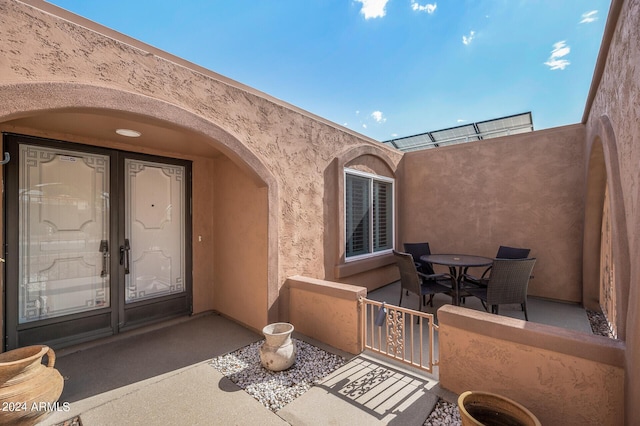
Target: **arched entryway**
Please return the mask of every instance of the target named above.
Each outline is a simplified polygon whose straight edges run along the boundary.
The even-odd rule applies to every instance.
[[[586,183],[584,243],[583,250],[583,303],[586,308],[597,311],[603,310],[616,336],[621,339],[625,339],[630,277],[630,270],[627,229],[615,138],[615,133],[607,116],[601,116],[593,125],[588,134],[588,157]]]
[[[277,318],[278,279],[277,274],[277,191],[275,180],[259,158],[238,139],[214,123],[175,105],[156,99],[116,90],[88,85],[56,83],[36,83],[0,87],[4,102],[0,109],[0,127],[2,131],[23,134],[124,152],[143,153],[193,162],[193,235],[189,244],[193,244],[193,312],[217,310],[256,329]],[[144,136],[133,140],[120,139],[113,131],[121,127],[139,129]],[[237,220],[238,213],[247,210],[243,201],[248,198],[254,200],[250,226]],[[261,238],[252,250],[241,250],[243,232],[251,238]],[[234,263],[229,264],[223,255],[228,251],[235,251]],[[245,313],[235,305],[246,306],[248,302],[257,308]],[[235,191],[230,197],[229,186],[235,187]],[[252,264],[251,271],[247,271],[246,264]]]

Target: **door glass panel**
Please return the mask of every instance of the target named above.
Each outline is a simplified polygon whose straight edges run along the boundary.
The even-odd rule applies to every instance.
[[[129,239],[130,247],[128,264],[130,273],[125,276],[125,302],[129,303],[151,298],[184,292],[185,239],[183,230],[185,226],[185,167],[130,159],[125,159],[126,176],[125,185],[125,238]]]
[[[109,202],[109,160],[107,156],[24,145],[20,145],[19,202],[19,323],[23,323],[92,310],[110,306],[108,262]]]

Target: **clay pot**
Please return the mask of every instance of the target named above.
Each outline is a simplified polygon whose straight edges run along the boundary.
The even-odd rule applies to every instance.
[[[534,414],[520,404],[508,398],[495,394],[486,392],[466,391],[459,396],[458,401],[458,406],[463,426],[541,426],[541,424]]]
[[[52,412],[59,410],[57,402],[62,392],[64,381],[59,372],[54,368],[55,360],[55,352],[47,346],[38,345],[20,348],[0,354],[0,425],[34,425]],[[46,366],[42,364],[42,358],[46,355],[48,359]]]
[[[261,362],[262,366],[272,371],[280,371],[285,370],[291,367],[295,361],[296,351],[295,344],[291,338],[291,335],[294,329],[293,325],[289,323],[274,323],[266,326],[262,330],[265,337],[265,343],[259,348]]]

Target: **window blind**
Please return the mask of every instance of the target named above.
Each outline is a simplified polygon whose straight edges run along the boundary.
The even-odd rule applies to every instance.
[[[369,211],[370,199],[369,179],[358,176],[346,174],[346,179],[346,247],[346,257],[369,253],[370,243],[370,216]]]

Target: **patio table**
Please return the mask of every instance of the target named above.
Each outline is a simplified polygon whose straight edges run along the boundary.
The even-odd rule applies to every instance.
[[[462,254],[431,254],[427,255],[421,255],[420,260],[428,263],[448,266],[450,273],[455,279],[455,288],[452,297],[453,305],[460,306],[460,284],[462,275],[464,274],[469,267],[479,267],[488,266],[493,263],[493,259],[487,257]]]

